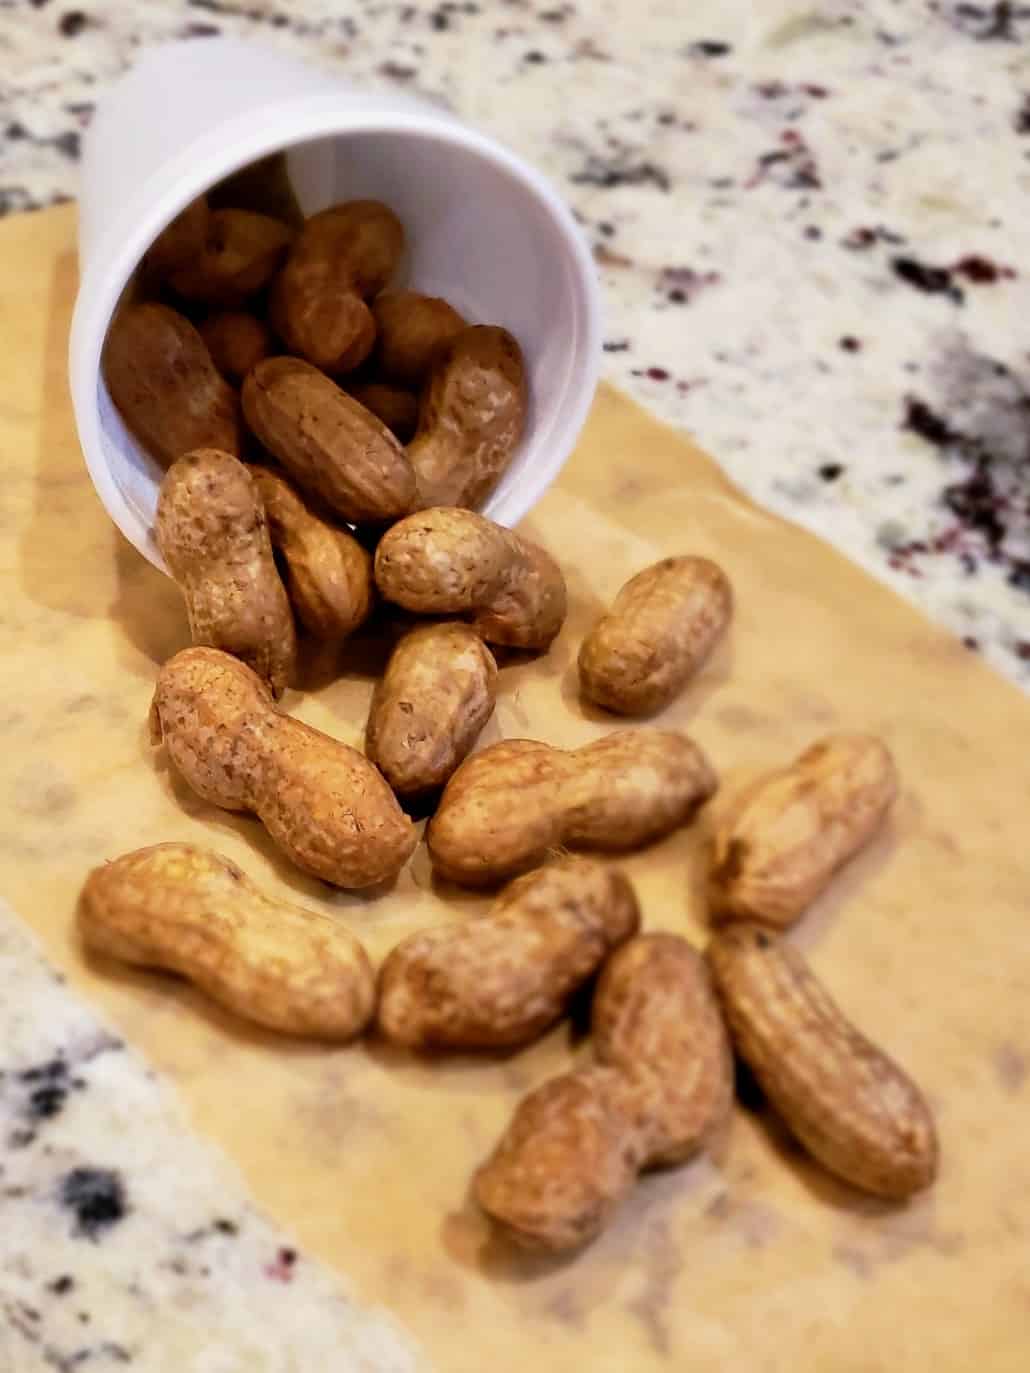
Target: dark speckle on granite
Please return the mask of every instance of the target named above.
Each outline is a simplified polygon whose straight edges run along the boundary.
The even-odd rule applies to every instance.
[[[569,179],[574,184],[596,186],[605,189],[629,186],[651,186],[668,193],[671,184],[669,175],[663,168],[650,161],[630,162],[620,158],[606,160],[591,153],[581,169],[571,174]]]
[[[961,288],[954,285],[951,272],[946,268],[930,266],[913,257],[905,255],[899,255],[892,258],[890,265],[896,276],[907,284],[927,294],[945,294],[956,304],[961,304],[965,298]]]
[[[901,427],[919,435],[932,444],[939,445],[947,443],[958,437],[952,433],[945,420],[934,411],[923,401],[912,395],[905,399],[905,412]]]
[[[74,1218],[74,1234],[93,1241],[98,1240],[105,1231],[122,1220],[126,1213],[127,1207],[124,1185],[118,1173],[111,1169],[75,1168],[61,1180],[58,1196],[61,1205],[71,1212]]]
[[[732,52],[732,46],[726,41],[706,39],[691,43],[686,50],[689,56],[705,58],[719,58],[727,56]]]
[[[65,38],[73,38],[78,36],[91,22],[88,16],[81,10],[71,10],[62,14],[58,24],[59,31]]]
[[[956,3],[952,7],[954,22],[959,30],[978,41],[1019,42],[1026,32],[1025,25],[1030,19],[1030,6],[1012,4],[1010,0],[996,0],[993,4]]]
[[[993,284],[1003,280],[1013,280],[1017,274],[1014,268],[1000,265],[988,258],[975,254],[970,254],[961,258],[952,266],[951,271],[974,284]]]
[[[48,1120],[58,1115],[63,1107],[69,1090],[67,1062],[60,1058],[56,1058],[40,1066],[23,1071],[19,1076],[19,1080],[27,1089],[27,1095],[22,1109],[25,1117],[31,1121]]]

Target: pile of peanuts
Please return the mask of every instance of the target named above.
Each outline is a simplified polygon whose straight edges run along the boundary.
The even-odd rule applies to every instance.
[[[194,845],[167,842],[127,854],[92,871],[84,885],[79,924],[87,947],[121,961],[178,972],[230,1010],[280,1032],[346,1042],[368,1029],[418,1051],[508,1050],[533,1042],[567,1014],[573,995],[592,981],[592,1061],[532,1090],[475,1178],[474,1195],[499,1232],[521,1245],[563,1252],[594,1238],[643,1170],[681,1164],[723,1137],[734,1099],[734,1052],[747,1063],[771,1104],[810,1154],[836,1176],[879,1196],[901,1200],[931,1184],[938,1164],[934,1122],[923,1096],[901,1069],[851,1025],[783,934],[878,829],[898,791],[893,759],[881,741],[862,735],[829,736],[739,794],[714,826],[707,857],[712,936],[704,955],[675,933],[643,933],[636,893],[623,872],[579,851],[636,850],[691,822],[719,784],[701,748],[683,733],[645,726],[618,730],[572,751],[521,738],[472,751],[494,708],[500,650],[546,653],[566,618],[562,569],[545,549],[476,513],[516,452],[528,404],[520,347],[503,328],[468,325],[446,301],[385,289],[404,251],[404,228],[384,204],[342,203],[302,221],[287,196],[275,212],[210,199],[190,206],[156,241],[140,269],[138,296],[119,310],[105,346],[106,384],[128,427],[165,468],[156,517],[156,541],[182,593],[194,643],[160,668],[151,710],[152,737],[192,789],[213,805],[254,814],[293,864],[333,885],[361,889],[392,881],[413,854],[419,835],[403,804],[432,809],[424,837],[434,871],[458,885],[501,889],[486,917],[424,930],[400,942],[375,973],[359,940],[337,917],[267,899],[229,859]],[[654,716],[684,692],[730,624],[734,596],[725,573],[707,558],[679,555],[638,571],[581,643],[578,661],[582,697],[621,717]],[[363,753],[293,718],[276,703],[297,672],[298,636],[339,644],[368,620],[378,602],[421,619],[397,641],[371,702]]]

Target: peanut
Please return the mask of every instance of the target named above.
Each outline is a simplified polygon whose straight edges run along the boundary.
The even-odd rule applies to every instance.
[[[420,503],[426,507],[453,506],[476,507],[489,495],[508,466],[523,432],[528,403],[521,350],[513,336],[502,328],[475,325],[456,334],[439,350],[420,400],[418,431],[407,452],[416,474]]]
[[[712,845],[709,887],[711,907],[716,918],[755,920],[779,929],[792,925],[829,882],[834,873],[870,840],[897,794],[897,777],[892,757],[883,743],[871,736],[842,734],[828,737],[811,746],[788,767],[767,774],[745,790],[716,827]]]
[[[419,795],[441,788],[469,752],[494,709],[497,668],[492,654],[472,628],[456,622],[418,627],[406,635],[394,649],[385,672],[374,692],[366,733],[366,752],[399,796]]]
[[[466,885],[492,885],[541,862],[550,850],[560,845],[617,852],[642,847],[686,823],[716,789],[717,779],[700,748],[684,734],[641,729],[614,733],[569,752],[530,740],[509,740],[487,747],[464,762],[449,780],[426,835],[432,864],[440,875]]]
[[[520,1046],[538,1037],[562,1016],[572,995],[596,970],[609,951],[637,931],[640,914],[632,887],[622,875],[591,859],[567,858],[518,877],[501,892],[488,916],[472,921],[433,928],[408,937],[390,953],[380,972],[378,1026],[387,1039],[410,1047],[475,1049]]]
[[[620,1070],[626,1083],[626,1100],[633,1103],[647,1167],[681,1164],[719,1135],[728,1122],[733,1102],[733,1060],[728,1036],[708,967],[687,940],[671,934],[654,933],[639,936],[622,945],[606,962],[595,993],[592,1010],[592,1040],[597,1061]]]
[[[223,209],[212,211],[204,244],[200,253],[182,263],[167,275],[168,284],[182,299],[222,306],[237,306],[258,292],[270,281],[286,254],[292,233],[280,220],[245,210]]]
[[[304,218],[291,182],[285,152],[279,151],[248,164],[231,174],[209,190],[207,197],[213,209],[227,208],[248,210],[268,215],[293,228],[302,226]]]
[[[326,914],[268,899],[229,858],[188,844],[168,843],[134,851],[92,870],[85,883],[79,909],[79,927],[87,948],[132,965],[168,970],[184,976],[222,1006],[255,1023],[289,1034],[346,1042],[361,1032],[372,1016],[375,998],[374,974],[363,947],[341,922]]]
[[[413,437],[417,427],[419,406],[418,397],[412,392],[387,383],[369,382],[351,383],[348,378],[347,393],[379,419],[401,443],[406,443]]]
[[[174,655],[159,671],[151,712],[151,733],[154,744],[164,741],[170,760],[192,789],[206,801],[229,810],[250,811],[258,816],[273,840],[300,867],[335,885],[357,889],[393,879],[414,850],[417,834],[381,775],[362,753],[278,711],[263,681],[237,659],[209,648],[191,648]]]
[[[854,1028],[807,966],[801,954],[781,938],[755,925],[739,924],[718,932],[709,947],[708,959],[737,1050],[792,1133],[824,1168],[864,1191],[900,1201],[930,1185],[937,1173],[938,1147],[933,1117],[920,1091],[898,1065]]]
[[[188,205],[162,230],[145,254],[143,261],[144,275],[161,277],[199,255],[203,250],[208,236],[210,221],[210,209],[206,197],[201,196]]]
[[[581,644],[578,663],[583,695],[603,707],[623,715],[648,715],[670,704],[699,669],[728,625],[732,609],[732,591],[726,576],[716,564],[702,557],[668,557],[636,574],[621,588],[609,612],[600,619]]]
[[[231,383],[239,385],[252,368],[272,352],[272,337],[268,326],[254,315],[241,310],[223,310],[213,314],[200,325],[199,331],[219,372]]]
[[[388,207],[376,201],[354,201],[329,208],[307,219],[272,290],[271,307],[273,325],[290,349],[329,374],[339,375],[352,370],[366,359],[375,341],[375,323],[366,302],[383,289],[399,262],[404,246],[404,231],[398,219]]]
[[[544,650],[560,630],[566,611],[565,581],[555,561],[541,547],[470,510],[442,507],[409,516],[389,529],[378,545],[375,560],[375,580],[383,597],[416,614],[472,616],[475,629],[490,643],[524,649]]]
[[[237,656],[268,682],[277,697],[290,682],[295,668],[296,640],[290,605],[275,564],[261,495],[250,472],[235,456],[205,448],[185,455],[170,467],[160,487],[155,526],[156,540],[171,574],[183,593],[193,642],[217,648]]]
[[[380,421],[309,363],[290,357],[273,357],[260,362],[247,377],[241,394],[246,421],[262,445],[283,465],[294,480],[320,498],[346,520],[378,522],[399,518],[411,509],[416,497],[415,474],[398,442]]]
[[[636,1179],[639,1157],[631,1113],[624,1104],[622,1076],[616,1069],[590,1066],[548,1080],[522,1100],[494,1151],[474,1176],[473,1188],[476,1200],[502,1237],[524,1248],[558,1253],[582,1246],[599,1234]]]
[[[453,336],[466,327],[466,320],[444,300],[410,291],[392,291],[378,296],[372,307],[376,330],[375,362],[381,375],[396,385],[416,390],[420,388],[428,375],[437,353]]]
[[[502,1235],[522,1246],[560,1253],[594,1239],[644,1169],[684,1163],[724,1128],[732,1105],[732,1062],[726,1032],[705,964],[686,941],[670,934],[642,935],[623,943],[605,966],[593,999],[594,1049],[599,1062],[548,1081],[524,1098],[496,1149],[474,1178],[475,1198]]]
[[[153,456],[166,467],[194,448],[216,448],[238,457],[242,448],[238,397],[217,371],[200,334],[183,316],[161,304],[143,303],[123,307],[112,321],[104,347],[103,371],[111,397],[127,425]]]
[[[281,557],[290,600],[302,624],[316,639],[337,640],[347,637],[370,617],[374,596],[371,556],[350,533],[332,524],[302,498],[280,474],[256,465],[251,472],[267,518],[272,544]]]

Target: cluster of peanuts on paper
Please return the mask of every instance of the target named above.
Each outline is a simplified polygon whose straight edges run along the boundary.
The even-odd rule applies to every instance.
[[[499,891],[487,915],[408,936],[374,969],[357,935],[335,915],[269,900],[229,859],[194,844],[160,843],[107,862],[87,876],[78,917],[86,946],[109,957],[179,973],[231,1011],[280,1032],[345,1043],[369,1029],[414,1051],[509,1051],[537,1039],[567,1014],[574,995],[591,986],[591,1059],[531,1091],[475,1178],[474,1195],[499,1232],[525,1247],[570,1250],[595,1237],[643,1170],[679,1165],[722,1138],[733,1104],[736,1053],[799,1141],[826,1169],[863,1190],[899,1201],[931,1184],[938,1164],[934,1122],[923,1096],[902,1070],[849,1023],[784,934],[881,824],[898,791],[894,763],[884,743],[863,734],[828,736],[733,797],[714,826],[707,857],[712,936],[703,954],[679,934],[646,932],[629,878],[593,854],[637,850],[692,822],[719,785],[710,760],[687,734],[648,725],[617,730],[569,752],[538,740],[510,739],[473,751],[493,708],[505,653],[545,654],[566,619],[566,580],[547,550],[477,513],[515,455],[527,416],[527,381],[518,341],[498,326],[469,325],[448,302],[388,287],[405,250],[403,225],[385,204],[351,200],[304,219],[276,169],[234,178],[187,208],[153,244],[109,331],[103,367],[110,394],[134,437],[163,468],[154,537],[185,602],[193,644],[160,667],[151,710],[151,735],[189,786],[209,804],[255,815],[284,854],[302,870],[341,888],[368,888],[395,880],[419,841],[406,806],[431,810],[424,838],[434,871],[449,882]],[[668,556],[633,575],[580,644],[578,666],[583,699],[621,718],[654,716],[684,693],[730,625],[734,600],[727,575],[709,558]],[[381,607],[406,618],[372,698],[362,753],[290,716],[276,702],[296,678],[299,643],[343,643]]]

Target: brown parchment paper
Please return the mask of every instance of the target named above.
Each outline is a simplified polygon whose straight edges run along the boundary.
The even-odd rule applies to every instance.
[[[374,899],[332,893],[279,860],[255,822],[208,808],[182,788],[147,742],[145,719],[156,666],[188,639],[178,593],[121,540],[95,498],[82,463],[66,393],[65,348],[75,285],[73,210],[65,208],[0,225],[0,458],[0,558],[0,892],[40,934],[53,958],[179,1086],[196,1124],[237,1162],[260,1201],[312,1251],[347,1273],[367,1299],[384,1301],[420,1339],[439,1370],[748,1370],[920,1370],[1004,1373],[1030,1368],[1030,703],[949,637],[816,539],[751,507],[692,443],[603,388],[575,457],[525,527],[559,554],[570,574],[571,616],[549,656],[503,670],[499,706],[484,739],[526,735],[572,746],[614,727],[578,702],[573,662],[584,628],[627,575],[660,555],[689,550],[719,559],[736,585],[738,609],[730,640],[662,724],[692,730],[724,774],[723,796],[749,771],[782,761],[826,730],[858,727],[882,733],[897,756],[905,787],[890,827],[807,917],[797,937],[855,1021],[897,1055],[924,1086],[939,1115],[944,1165],[932,1195],[895,1211],[841,1187],[803,1160],[763,1114],[739,1112],[722,1158],[645,1179],[601,1241],[569,1263],[516,1260],[495,1248],[467,1198],[467,1182],[521,1093],[572,1058],[569,1027],[510,1059],[421,1061],[374,1045],[344,1050],[292,1043],[231,1021],[175,981],[87,965],[74,942],[73,907],[87,868],[128,848],[171,838],[214,844],[270,890],[330,906],[352,922],[376,956],[417,926],[479,912],[483,900],[433,888],[423,850],[393,891]],[[627,861],[650,925],[705,937],[698,878],[703,824]],[[343,677],[286,702],[298,715],[356,744],[361,737],[374,654],[356,652]]]

